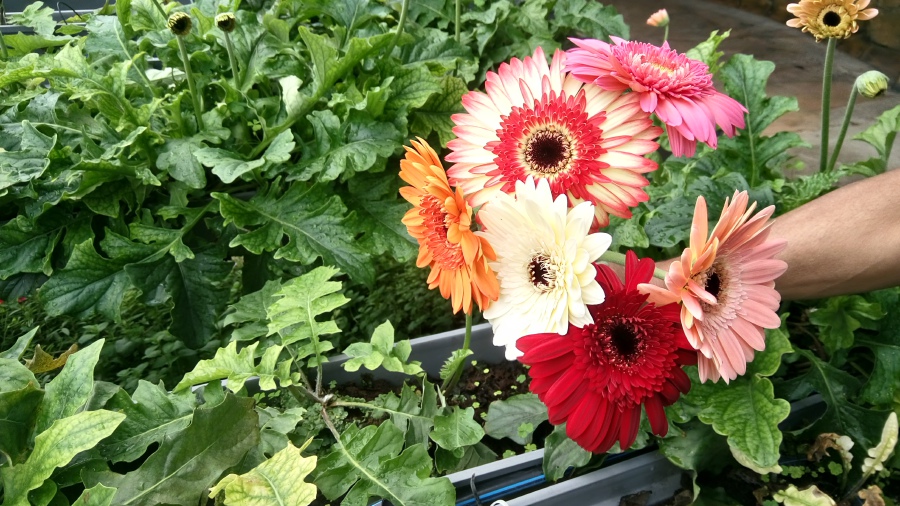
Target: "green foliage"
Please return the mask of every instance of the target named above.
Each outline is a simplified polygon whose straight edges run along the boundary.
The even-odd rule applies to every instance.
[[[564,424],[555,427],[553,432],[548,436],[545,442],[544,455],[542,466],[545,475],[549,481],[556,481],[563,477],[570,467],[578,468],[587,465],[592,455],[591,453],[583,449],[566,435]]]
[[[860,328],[874,329],[877,321],[882,318],[884,314],[879,304],[867,301],[864,297],[857,295],[834,297],[827,300],[825,307],[815,308],[809,312],[809,321],[819,327],[819,337],[828,352],[833,355],[838,350],[850,348],[854,345],[854,331]]]
[[[452,503],[455,494],[451,483],[445,478],[428,478],[433,464],[424,446],[420,444],[415,444],[403,451],[403,432],[393,424],[386,422],[378,426],[370,426],[360,429],[352,425],[342,433],[336,450],[320,459],[315,475],[315,483],[328,500],[334,500],[345,494],[342,505],[351,506],[367,504],[368,497],[383,497],[398,505],[421,505]]]
[[[894,142],[900,129],[900,104],[882,113],[873,125],[856,135],[854,139],[861,140],[872,146],[876,151],[878,156],[843,168],[851,173],[863,173],[867,175],[872,175],[881,173],[888,169],[888,163]]]
[[[442,448],[446,450],[454,450],[474,445],[483,438],[485,431],[474,419],[474,409],[470,407],[463,409],[455,406],[449,414],[434,417],[434,429],[431,433],[431,438]]]
[[[258,377],[260,390],[272,390],[276,388],[276,378],[283,387],[291,384],[290,371],[291,361],[286,359],[279,362],[278,359],[284,348],[283,346],[271,346],[266,349],[257,365],[255,358],[255,353],[258,343],[250,344],[238,353],[236,349],[237,343],[233,341],[225,347],[219,349],[213,359],[200,361],[194,369],[185,375],[181,382],[176,385],[174,392],[181,391],[191,386],[212,381],[227,379],[227,388],[233,392],[241,391],[246,380],[252,377]]]
[[[230,474],[217,483],[210,491],[209,497],[213,498],[224,491],[224,505],[229,506],[249,506],[271,504],[282,506],[294,505],[305,506],[311,503],[316,497],[316,486],[303,481],[316,466],[316,457],[303,457],[300,449],[289,444],[286,448],[277,453],[270,459],[264,462],[247,473],[240,475]]]
[[[369,370],[374,370],[381,367],[388,371],[399,372],[411,375],[416,375],[423,372],[419,362],[409,362],[409,356],[411,352],[411,346],[408,340],[401,341],[395,344],[393,327],[388,321],[376,328],[369,343],[353,343],[343,352],[351,358],[343,364],[344,369],[351,372],[355,372],[362,366]]]
[[[485,434],[497,439],[507,437],[520,444],[526,444],[531,442],[532,433],[529,432],[523,436],[519,430],[522,424],[531,424],[532,428],[536,428],[541,423],[547,420],[548,416],[546,407],[535,394],[528,393],[511,396],[505,400],[491,402],[485,424]]]
[[[869,348],[874,355],[875,361],[874,367],[866,382],[860,392],[860,400],[879,406],[889,406],[900,390],[900,290],[895,288],[872,293],[871,297],[883,308],[887,310],[886,316],[878,321],[877,328],[872,332],[866,332],[855,340],[855,346]]]

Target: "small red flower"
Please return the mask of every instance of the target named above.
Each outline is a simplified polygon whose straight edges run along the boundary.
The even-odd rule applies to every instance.
[[[17,299],[17,300],[19,304],[21,304],[25,303],[28,299],[27,297],[23,296],[22,296]]]
[[[696,353],[687,341],[681,328],[678,305],[668,304],[660,307],[646,303],[647,296],[637,291],[637,284],[651,281],[655,265],[651,259],[640,259],[630,250],[626,256],[626,272],[624,285],[607,265],[598,265],[597,280],[607,295],[603,304],[588,306],[595,323],[580,328],[570,325],[567,334],[536,334],[521,338],[517,344],[524,355],[518,360],[530,366],[531,388],[548,407],[550,422],[557,425],[565,422],[567,435],[584,448],[595,453],[607,452],[618,440],[622,449],[630,447],[637,437],[643,405],[654,434],[664,436],[669,428],[663,407],[675,402],[680,395],[689,391],[691,383],[681,366],[696,364]]]

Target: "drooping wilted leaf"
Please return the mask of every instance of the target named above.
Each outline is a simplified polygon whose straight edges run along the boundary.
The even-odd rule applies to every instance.
[[[898,420],[896,412],[890,412],[883,428],[880,441],[875,447],[869,449],[867,453],[868,455],[864,461],[862,467],[863,474],[867,476],[884,469],[884,464],[893,453],[898,441]]]
[[[774,494],[773,497],[777,502],[785,504],[785,506],[834,506],[836,503],[832,498],[820,490],[814,485],[807,488],[801,491],[794,485],[790,485],[789,487]]]

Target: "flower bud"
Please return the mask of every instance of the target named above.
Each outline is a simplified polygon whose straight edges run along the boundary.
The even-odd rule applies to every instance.
[[[235,29],[236,25],[236,19],[233,13],[223,13],[216,16],[215,21],[218,28],[224,32],[229,33]]]
[[[192,26],[192,21],[189,14],[182,12],[176,12],[171,15],[168,20],[168,27],[172,33],[178,36],[184,36],[191,32]]]
[[[666,9],[661,9],[649,17],[647,21],[648,25],[656,27],[664,27],[668,25],[669,21],[669,17]]]
[[[856,79],[855,86],[857,92],[861,95],[867,98],[874,98],[882,94],[887,90],[889,83],[888,77],[884,74],[875,70],[871,70],[862,74]]]

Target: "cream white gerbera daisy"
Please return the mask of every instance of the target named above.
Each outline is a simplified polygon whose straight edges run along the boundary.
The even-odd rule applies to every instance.
[[[516,183],[515,194],[499,193],[481,208],[477,216],[485,229],[479,233],[493,246],[497,260],[490,263],[500,283],[500,297],[483,313],[493,327],[495,345],[506,347],[506,357],[511,360],[523,354],[516,348],[516,341],[525,335],[550,332],[566,334],[569,323],[581,327],[594,322],[586,306],[604,302],[604,292],[595,278],[596,270],[593,264],[611,245],[611,236],[605,233],[589,233],[595,210],[591,202],[583,202],[570,209],[565,194],[554,198],[548,180],[539,177],[537,184],[531,176]]]

